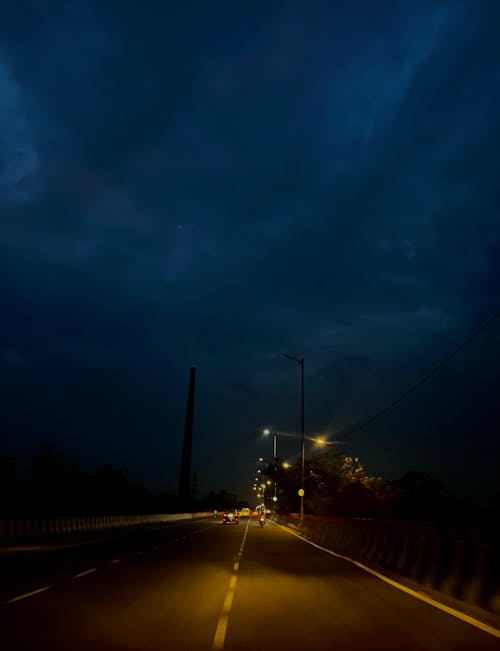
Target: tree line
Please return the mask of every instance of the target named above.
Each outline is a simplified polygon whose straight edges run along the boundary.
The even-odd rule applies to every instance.
[[[93,472],[85,472],[45,441],[23,471],[17,458],[0,456],[0,519],[19,518],[41,518],[97,515],[115,515],[187,512],[240,508],[250,504],[239,501],[233,492],[225,490],[212,491],[200,499],[194,490],[190,500],[181,501],[177,495],[166,491],[155,493],[142,484],[130,480],[122,470],[110,464],[104,464]],[[342,517],[458,521],[477,521],[500,522],[500,508],[498,503],[488,509],[482,508],[471,498],[458,496],[447,488],[445,483],[426,473],[410,471],[395,481],[385,482],[380,478],[369,476],[358,458],[339,453],[334,455],[318,454],[305,461],[304,502],[305,513],[327,516]],[[270,463],[262,474],[266,485],[263,497],[254,499],[255,505],[263,500],[270,509],[286,513],[297,512],[299,508],[300,463],[286,467],[278,458],[275,463]]]
[[[0,519],[20,519],[112,515],[127,515],[155,513],[196,512],[218,509],[235,509],[249,504],[237,501],[237,495],[223,488],[217,492],[212,491],[202,497],[197,496],[196,481],[194,481],[191,498],[182,500],[176,494],[166,491],[155,493],[142,484],[129,479],[124,471],[109,464],[102,465],[93,472],[82,471],[76,464],[69,461],[65,455],[47,442],[43,442],[36,453],[23,468],[16,457],[0,456]]]
[[[445,483],[425,472],[408,471],[396,480],[388,482],[376,477],[369,476],[358,458],[339,453],[331,456],[320,453],[305,461],[304,476],[304,512],[322,516],[343,517],[398,519],[429,521],[500,521],[500,505],[482,509],[473,498],[460,496],[449,490]],[[277,458],[276,463],[269,464],[264,472],[265,481],[264,500],[267,506],[283,512],[297,512],[299,508],[297,490],[301,482],[300,463],[289,466]],[[277,501],[273,502],[275,485]]]
[[[20,468],[19,460],[14,457],[0,457],[0,518],[31,518],[117,514],[141,514],[165,512],[175,512],[178,506],[176,496],[166,493],[154,494],[142,484],[131,481],[123,471],[110,464],[104,464],[93,472],[85,472],[79,469],[77,465],[68,461],[64,455],[45,441],[24,470]]]

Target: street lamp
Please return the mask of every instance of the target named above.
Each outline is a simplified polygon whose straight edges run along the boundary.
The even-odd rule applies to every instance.
[[[277,454],[277,433],[273,432],[273,459],[276,464]],[[263,435],[267,436],[271,434],[270,430],[266,428],[266,429],[263,430]]]
[[[304,459],[305,447],[304,416],[304,357],[299,358],[283,352],[283,356],[299,364],[301,369],[301,452],[300,456],[301,466],[301,487],[299,492],[300,498],[300,524],[303,525],[304,507]]]
[[[274,467],[275,473],[277,468],[277,438],[278,434],[275,432],[273,432],[273,457]],[[272,499],[275,503],[278,501],[277,494],[277,485],[275,480],[274,482],[274,495]],[[270,429],[267,428],[263,430],[263,434],[266,436],[270,435],[271,433]],[[270,482],[267,483],[270,484]]]
[[[264,505],[265,503],[265,496],[266,484],[264,483],[262,483],[259,488],[260,494],[259,492],[258,497],[262,498]]]

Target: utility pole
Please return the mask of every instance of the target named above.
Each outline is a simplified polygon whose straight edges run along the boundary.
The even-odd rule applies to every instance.
[[[298,358],[286,353],[282,353],[285,357],[294,361],[300,365],[301,369],[301,444],[300,448],[301,484],[299,491],[300,501],[300,525],[303,525],[304,511],[304,497],[305,453],[305,426],[304,403],[304,357]]]

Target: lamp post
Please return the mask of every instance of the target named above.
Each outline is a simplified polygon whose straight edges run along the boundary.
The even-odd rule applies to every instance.
[[[265,512],[266,507],[265,503],[265,499],[266,483],[262,483],[260,487],[261,489],[262,501],[262,505]]]
[[[277,438],[278,434],[275,432],[273,432],[273,453],[274,471],[276,474],[277,464]],[[277,495],[277,485],[275,479],[274,484],[274,495],[272,499],[275,504],[278,500]],[[271,434],[271,431],[267,428],[263,430],[263,435],[267,436]]]
[[[274,463],[276,463],[277,455],[277,433],[274,432],[272,433],[273,437],[273,459]],[[270,430],[266,428],[266,429],[263,430],[263,435],[267,436],[271,434]]]
[[[304,507],[304,460],[305,444],[304,421],[304,357],[299,358],[283,352],[283,356],[299,364],[301,369],[301,449],[300,457],[301,471],[301,485],[299,493],[300,497],[300,524],[303,525]]]

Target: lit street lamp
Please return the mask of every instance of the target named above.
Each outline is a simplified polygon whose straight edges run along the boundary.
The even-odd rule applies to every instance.
[[[313,441],[317,445],[321,447],[333,447],[339,444],[343,444],[347,442],[343,441],[328,441],[325,439],[320,437],[315,439],[314,438],[306,437]]]
[[[308,437],[306,437],[313,441],[315,445],[319,447],[326,448],[326,452],[328,457],[328,448],[337,446],[339,444],[344,444],[347,442],[343,441],[329,441],[321,437],[314,438]]]

